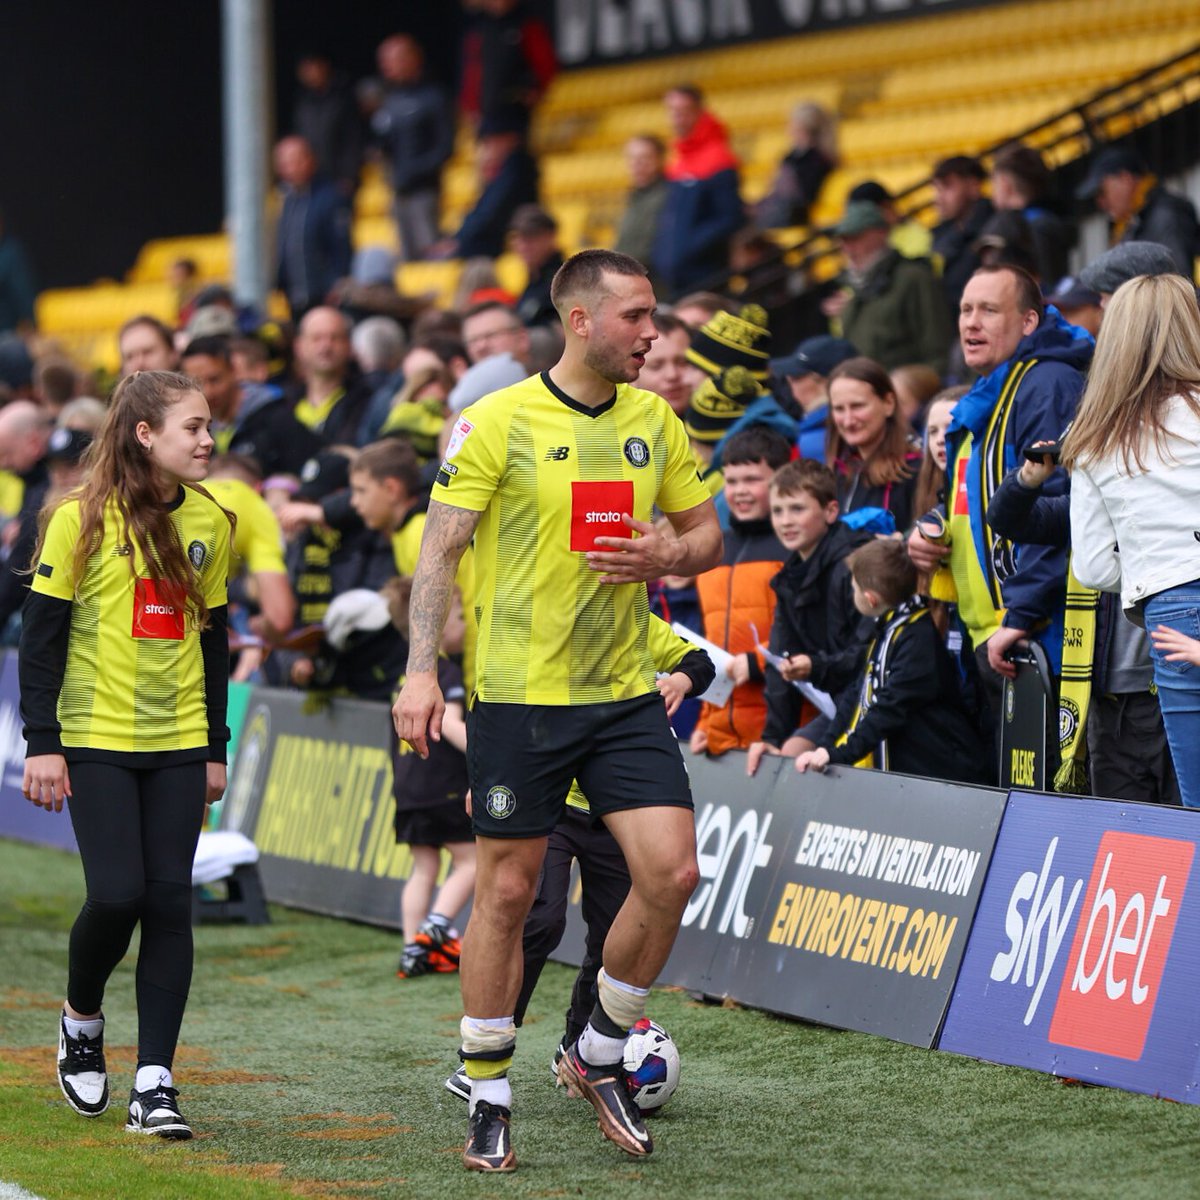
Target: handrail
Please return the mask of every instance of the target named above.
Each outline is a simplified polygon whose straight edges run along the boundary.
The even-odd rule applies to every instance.
[[[1080,153],[1055,170],[1075,164],[1094,149],[1117,138],[1112,126],[1120,119],[1135,116],[1137,109],[1200,76],[1200,60],[1185,72],[1171,74],[1178,68],[1200,58],[1200,42],[1191,48],[1097,92],[1084,101],[1061,110],[1031,126],[1011,134],[973,155],[986,165],[1002,149],[1018,141],[1030,143],[1043,152],[1052,151],[1072,141],[1082,139],[1087,143]],[[755,267],[755,284],[742,295],[749,300],[760,289],[776,285],[794,271],[809,271],[815,264],[839,253],[831,227],[811,230],[801,241],[780,247]],[[892,198],[905,220],[924,212],[933,204],[930,197],[904,208],[903,202],[933,185],[931,176],[905,188]],[[738,272],[724,272],[706,285],[706,290],[723,291]],[[1151,124],[1154,118],[1133,122],[1118,135],[1123,137]],[[1079,128],[1054,130],[1073,117],[1078,118]],[[1136,91],[1141,85],[1158,80],[1153,90]],[[1108,112],[1103,107],[1110,100],[1120,101]],[[1122,95],[1134,91],[1133,95],[1121,100]]]

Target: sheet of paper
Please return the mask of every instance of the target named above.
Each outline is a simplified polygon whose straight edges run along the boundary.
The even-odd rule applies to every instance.
[[[712,659],[716,672],[713,683],[699,698],[716,706],[723,706],[728,700],[735,684],[725,671],[732,658],[728,652],[707,640],[700,634],[679,622],[674,622],[672,628],[678,636],[704,650]]]
[[[830,695],[805,681],[792,680],[792,685],[807,699],[814,705],[823,716],[831,719],[836,713],[836,704]],[[785,657],[772,652],[762,641],[756,626],[752,622],[751,631],[756,643],[756,647],[768,664],[780,672],[787,661]]]

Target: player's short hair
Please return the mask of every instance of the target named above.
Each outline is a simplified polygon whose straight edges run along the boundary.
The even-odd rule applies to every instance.
[[[350,464],[351,473],[365,473],[375,480],[399,479],[410,496],[417,496],[421,489],[421,470],[419,461],[413,448],[409,443],[398,438],[388,437],[372,443],[360,451]]]
[[[786,463],[777,470],[771,482],[770,489],[782,496],[792,496],[802,492],[811,496],[823,506],[837,500],[837,482],[833,471],[823,463],[813,459],[800,459]]]
[[[648,273],[644,265],[629,255],[606,249],[588,249],[572,255],[557,270],[551,283],[551,301],[561,318],[565,319],[573,304],[585,299],[593,302],[603,286],[603,276],[607,274],[646,278]]]
[[[846,560],[854,580],[863,591],[872,590],[889,608],[901,603],[917,591],[917,570],[903,542],[888,538],[876,538],[855,550]]]
[[[747,427],[731,435],[722,449],[721,462],[725,466],[764,462],[773,470],[777,470],[790,460],[792,444],[785,436],[768,426],[755,424]]]

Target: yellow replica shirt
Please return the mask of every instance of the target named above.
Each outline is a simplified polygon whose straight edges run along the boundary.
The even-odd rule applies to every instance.
[[[654,689],[655,663],[646,642],[649,610],[645,584],[603,585],[584,557],[599,536],[630,536],[621,514],[649,522],[655,504],[667,513],[689,510],[710,499],[699,478],[682,423],[659,395],[621,384],[610,401],[592,410],[568,397],[544,373],[490,395],[464,411],[456,424],[431,496],[441,503],[481,513],[474,540],[475,608],[479,623],[475,691],[480,699],[494,702],[561,705],[617,701],[643,695]]]
[[[648,642],[656,672],[670,673],[688,653],[695,649],[693,644],[678,636],[668,623],[651,613],[648,629]],[[577,781],[573,779],[566,801],[567,805],[579,811],[590,812],[590,806]]]
[[[7,470],[0,470],[0,520],[17,516],[21,509],[24,497],[24,482],[18,475]]]
[[[101,543],[89,558],[81,579],[73,579],[73,554],[80,530],[79,503],[71,500],[56,510],[50,522],[31,590],[72,603],[67,660],[57,707],[62,747],[124,752],[153,752],[198,749],[209,745],[200,634],[178,598],[166,586],[147,576],[146,565],[135,545],[125,543],[114,505],[107,509]],[[229,521],[219,507],[193,489],[185,487],[171,516],[181,542],[200,579],[203,594],[210,609],[225,605],[230,535]]]
[[[282,532],[274,513],[261,495],[243,481],[229,478],[205,481],[204,486],[223,507],[234,513],[237,522],[233,534],[231,562],[229,574],[232,579],[244,570],[250,573],[287,573],[284,557]]]

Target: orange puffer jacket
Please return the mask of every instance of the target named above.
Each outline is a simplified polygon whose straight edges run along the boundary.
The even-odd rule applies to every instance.
[[[707,752],[716,756],[736,748],[745,749],[760,738],[766,718],[762,656],[755,648],[754,628],[765,645],[772,625],[776,596],[770,582],[788,555],[766,519],[746,522],[732,521],[724,540],[723,563],[696,578],[704,625],[704,637],[733,654],[749,654],[750,681],[735,688],[725,706],[704,705],[698,726],[708,734]]]

